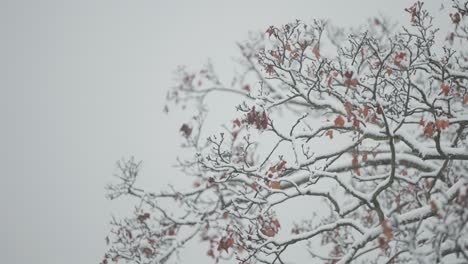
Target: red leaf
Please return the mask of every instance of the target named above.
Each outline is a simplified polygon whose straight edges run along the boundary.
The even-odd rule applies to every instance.
[[[433,129],[434,125],[433,122],[427,122],[427,123],[424,129],[424,135],[426,135],[428,137],[432,137],[433,135]]]
[[[320,58],[320,53],[318,45],[316,45],[314,46],[312,51],[318,61]]]
[[[447,96],[449,95],[451,88],[450,90],[450,85],[443,83],[442,83],[440,87],[441,90],[444,95]]]
[[[335,127],[336,126],[340,127],[344,126],[345,122],[344,118],[340,115],[334,120]]]
[[[268,125],[268,120],[266,114],[266,113],[267,112],[263,111],[262,115],[261,126],[260,124],[261,128],[266,129]]]
[[[221,238],[221,239],[218,243],[218,251],[225,250],[227,253],[228,251],[228,250],[234,243],[234,242],[233,238],[229,237],[231,238]]]
[[[255,190],[257,190],[257,184],[258,183],[254,182],[251,184],[251,188]]]
[[[367,152],[364,152],[362,155],[362,162],[367,162],[368,156]]]
[[[207,255],[213,258],[215,258],[213,249],[209,249],[207,253]]]
[[[332,130],[328,130],[325,134],[327,136],[331,138],[329,139],[333,139],[333,131]]]
[[[268,65],[266,68],[266,73],[270,74],[271,76],[274,72],[274,68],[273,65]]]
[[[448,127],[449,123],[450,122],[446,119],[436,119],[435,123],[436,127],[438,127],[440,129],[444,129]]]
[[[358,154],[356,151],[354,154],[353,152],[352,166],[355,172],[359,177],[360,175],[360,173],[358,165]]]
[[[272,222],[276,228],[277,229],[279,229],[281,226],[278,220],[279,219],[273,219]]]
[[[277,171],[283,170],[281,169],[285,168],[285,166],[287,162],[283,160],[277,165],[277,169],[276,167]]]
[[[353,71],[346,71],[344,74],[344,75],[347,79],[351,79],[353,75]]]
[[[394,64],[400,67],[402,67],[401,62],[405,59],[406,55],[406,53],[402,52],[401,52],[397,54],[396,55],[394,59]]]
[[[235,126],[241,127],[239,126],[241,126],[241,122],[237,117],[233,122]]]
[[[423,118],[421,116],[420,122],[419,120],[419,125],[424,126],[425,126],[425,122]]]
[[[460,20],[461,22],[461,17],[459,13],[454,13],[456,14],[450,14],[450,17],[453,23],[455,24],[459,24]]]
[[[350,102],[346,102],[344,106],[345,106],[346,114],[347,112],[347,117],[348,119],[352,117],[353,113],[352,115],[352,110],[353,106]]]
[[[270,237],[274,237],[276,235],[276,231],[272,228],[270,227],[266,227],[268,228],[262,228],[260,231],[266,236]]]
[[[153,254],[153,252],[150,248],[146,247],[142,249],[143,254],[148,258],[152,256]]]
[[[468,95],[465,95],[463,101],[465,104],[468,103]]]
[[[273,33],[274,35],[275,30],[276,29],[272,26],[271,26],[266,30],[266,34],[267,32],[270,38]]]
[[[247,91],[248,92],[252,91],[251,90],[250,85],[247,84],[243,86],[242,89],[243,90]]]
[[[272,50],[271,52],[270,50],[270,54],[273,55],[271,56],[277,59],[281,58],[280,57],[277,52]]]
[[[353,119],[353,126],[357,129],[359,129],[360,125],[360,124],[357,118],[355,116]]]
[[[358,80],[354,78],[355,79],[346,79],[344,82],[345,86],[350,87],[356,87],[358,83]]]
[[[364,118],[367,118],[369,111],[369,106],[365,105],[364,106],[361,112],[362,112]]]

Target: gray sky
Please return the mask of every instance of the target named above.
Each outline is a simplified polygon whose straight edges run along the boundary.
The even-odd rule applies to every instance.
[[[125,203],[107,201],[104,197],[104,185],[112,181],[115,161],[123,157],[133,155],[144,161],[144,175],[149,188],[162,188],[169,183],[176,183],[185,180],[171,167],[179,151],[180,137],[177,132],[183,120],[175,113],[168,116],[162,113],[166,91],[173,83],[172,71],[179,65],[201,66],[209,56],[222,73],[232,69],[232,57],[236,55],[235,41],[243,40],[249,30],[261,29],[299,19],[308,20],[313,17],[330,18],[335,24],[348,26],[360,24],[369,16],[384,13],[398,20],[409,18],[402,10],[414,1],[357,0],[353,1],[318,0],[260,1],[156,1],[86,0],[74,1],[0,0],[0,6],[0,156],[1,173],[0,210],[0,252],[4,263],[77,263],[96,263],[100,261],[105,249],[104,238],[108,231],[111,213],[124,215]],[[438,7],[440,1],[432,1],[431,7]],[[200,251],[189,252],[189,257]]]

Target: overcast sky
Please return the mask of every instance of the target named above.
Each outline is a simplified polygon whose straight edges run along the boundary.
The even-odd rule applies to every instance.
[[[125,215],[119,201],[111,203],[104,198],[104,186],[112,180],[116,160],[133,155],[144,161],[143,172],[151,188],[163,188],[169,183],[177,183],[184,179],[171,167],[178,153],[180,119],[177,114],[165,115],[162,111],[166,92],[173,84],[172,71],[180,64],[199,67],[210,57],[222,73],[232,69],[232,57],[236,55],[235,41],[244,40],[249,30],[265,29],[270,25],[279,25],[296,19],[327,18],[337,25],[350,26],[363,23],[367,17],[381,13],[400,21],[409,18],[403,11],[413,1],[363,0],[243,1],[201,0],[197,1],[89,0],[66,1],[36,0],[0,0],[0,158],[1,172],[0,211],[0,251],[3,263],[79,264],[100,262],[105,249],[104,238],[109,230],[110,214]],[[437,9],[439,1],[430,1],[432,9]],[[195,250],[187,256],[200,252]]]

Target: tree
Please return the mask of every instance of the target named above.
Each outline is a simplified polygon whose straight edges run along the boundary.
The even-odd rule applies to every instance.
[[[190,239],[202,239],[205,253],[217,262],[226,258],[235,259],[240,263],[288,263],[285,254],[298,243],[305,247],[314,263],[466,263],[468,259],[468,112],[468,2],[453,1],[450,15],[439,19],[450,19],[453,26],[452,32],[441,32],[434,27],[433,18],[419,1],[406,9],[410,22],[409,27],[395,28],[384,18],[370,19],[368,25],[350,32],[316,21],[310,25],[297,21],[278,27],[273,26],[239,45],[242,57],[240,63],[244,70],[228,87],[221,82],[210,64],[195,73],[181,67],[177,72],[178,84],[168,95],[169,102],[198,110],[195,118],[181,126],[181,135],[186,138],[185,148],[193,151],[193,159],[178,161],[182,171],[195,180],[191,190],[173,190],[157,193],[135,187],[140,164],[133,159],[119,162],[119,183],[109,186],[109,198],[134,197],[138,198],[137,209],[128,218],[112,220],[113,228],[107,243],[111,245],[102,262],[165,263]],[[222,132],[203,140],[201,130],[205,123],[207,95],[218,92],[242,98],[237,108],[237,115]],[[275,208],[290,202],[303,203],[304,210],[316,211],[316,217],[297,222],[291,230],[283,230]],[[177,204],[178,208],[163,206],[165,199]],[[302,199],[314,199],[313,207]]]

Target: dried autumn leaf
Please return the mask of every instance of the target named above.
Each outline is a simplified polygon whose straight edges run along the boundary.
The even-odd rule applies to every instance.
[[[283,167],[284,169],[287,162],[283,160],[277,165],[277,166],[276,170],[279,171],[283,169]]]
[[[213,249],[209,249],[207,252],[207,255],[213,258],[215,258]]]
[[[451,88],[450,90],[450,85],[443,83],[442,83],[440,87],[441,90],[444,95],[447,96],[449,95]]]
[[[370,108],[368,107],[370,106],[364,105],[361,111],[362,114],[364,118],[367,118],[369,111]]]
[[[335,126],[340,127],[344,126],[345,122],[344,118],[340,115],[334,120],[334,122]]]
[[[187,139],[191,134],[192,132],[192,128],[187,125],[188,124],[183,124],[181,128],[180,129],[180,130]]]
[[[353,105],[349,102],[347,102],[344,104],[347,115],[347,117],[348,119],[352,117],[353,113],[352,112]]]
[[[428,136],[426,137],[431,137],[433,136],[433,132],[434,126],[433,122],[427,122],[427,123],[424,129],[424,135]]]
[[[234,125],[240,127],[241,126],[241,122],[237,117],[233,122]]]
[[[227,238],[223,237],[218,243],[218,251],[225,250],[227,253],[229,249],[234,243],[233,237],[232,239],[231,237]]]
[[[269,227],[267,228],[262,228],[260,231],[266,236],[270,237],[274,237],[276,233],[274,229]]]
[[[363,152],[362,157],[362,162],[367,162],[368,157],[368,153],[367,152]]]
[[[333,131],[331,130],[327,130],[329,131],[326,131],[325,135],[329,137],[331,139],[333,139]]]
[[[273,189],[280,189],[281,185],[279,181],[272,181],[271,183],[270,181],[269,187]]]
[[[446,119],[436,119],[435,123],[436,127],[438,127],[440,129],[444,129],[448,127],[449,123],[450,122]]]
[[[402,67],[401,62],[405,59],[406,55],[406,53],[402,52],[398,52],[400,53],[397,53],[394,59],[394,64],[400,67]]]
[[[451,14],[453,13],[449,14],[449,15],[451,19],[454,24],[458,25],[461,20],[461,18],[460,13]]]
[[[143,254],[148,258],[152,256],[153,254],[153,253],[152,249],[151,249],[147,247],[146,247],[142,249]]]
[[[431,207],[431,211],[435,214],[437,214],[438,210],[438,208],[436,202],[433,200],[432,199],[430,203]]]
[[[425,126],[425,122],[423,118],[421,116],[420,122],[419,120],[419,125],[424,126]]]
[[[360,127],[360,124],[357,118],[355,117],[357,116],[354,116],[353,121],[353,126],[357,129],[361,128]]]
[[[266,68],[266,73],[270,74],[271,76],[274,72],[274,68],[273,65],[268,65]]]
[[[315,45],[312,50],[312,51],[318,61],[320,58],[320,53],[319,46],[317,45]]]
[[[346,71],[344,74],[344,75],[347,79],[351,79],[353,75],[353,71]]]
[[[465,95],[463,101],[466,105],[468,102],[468,95]]]
[[[388,220],[386,219],[382,221],[382,224],[383,232],[388,241],[390,241],[393,237],[392,229],[390,228],[388,224]]]
[[[359,176],[361,175],[359,170],[358,159],[358,154],[356,151],[354,154],[353,152],[352,167],[355,173]]]

